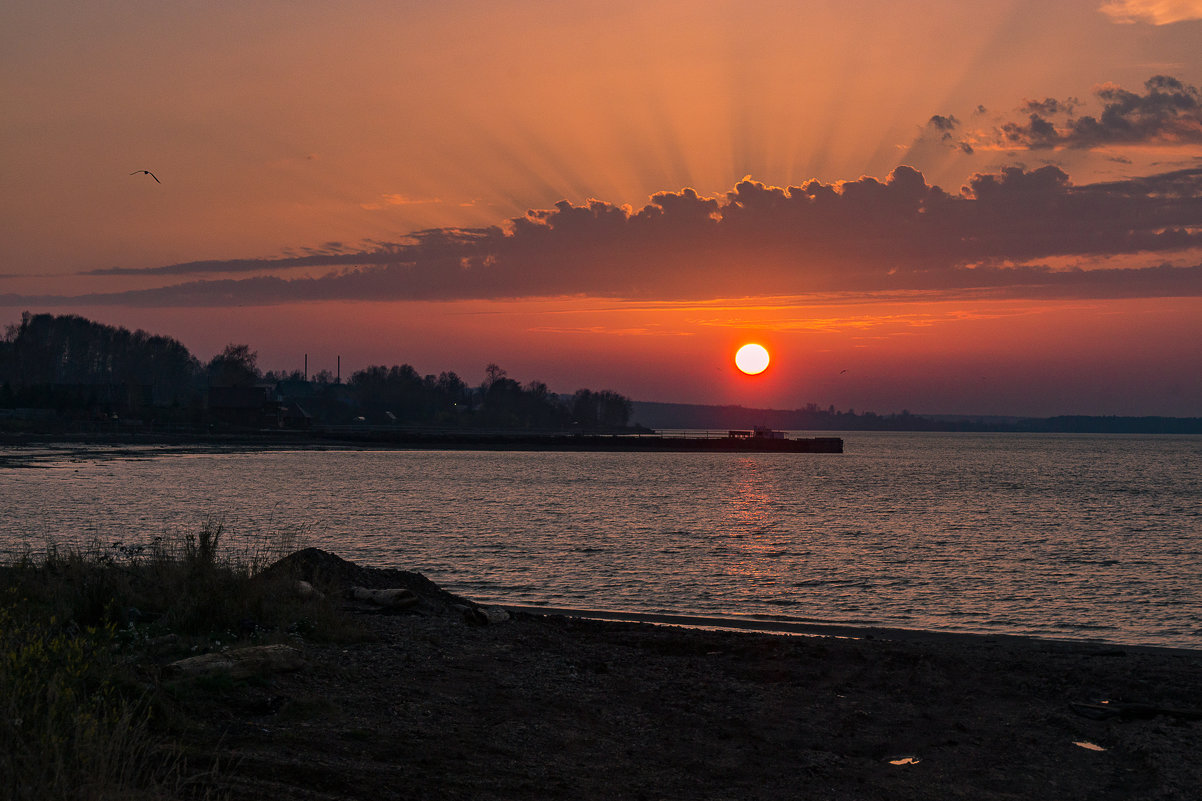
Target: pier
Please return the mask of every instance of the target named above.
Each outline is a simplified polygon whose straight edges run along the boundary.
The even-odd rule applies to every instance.
[[[515,432],[429,431],[403,430],[379,427],[330,427],[313,431],[312,435],[324,440],[419,449],[450,449],[627,452],[732,452],[843,453],[843,439],[836,437],[790,438],[776,431],[770,436],[760,431],[696,432],[678,434],[666,432],[627,434],[580,434]]]

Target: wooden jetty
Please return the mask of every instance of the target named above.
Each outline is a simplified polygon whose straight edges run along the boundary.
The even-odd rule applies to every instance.
[[[312,432],[323,440],[417,449],[567,451],[596,452],[721,452],[843,453],[843,439],[835,437],[789,438],[777,432],[766,434],[765,430],[731,431],[724,436],[658,433],[617,434],[532,433],[528,432],[477,432],[452,430],[424,431],[352,426],[328,428]]]

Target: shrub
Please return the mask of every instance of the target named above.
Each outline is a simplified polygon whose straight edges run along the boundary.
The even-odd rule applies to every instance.
[[[28,553],[0,567],[0,799],[30,800],[158,798],[205,794],[204,782],[186,778],[180,750],[168,742],[172,721],[181,712],[175,691],[154,679],[165,654],[155,643],[167,640],[176,651],[189,653],[242,640],[289,637],[301,631],[309,638],[341,639],[359,636],[333,602],[304,601],[295,596],[287,570],[263,571],[291,540],[253,542],[239,551],[230,551],[223,524],[208,522],[198,532],[171,543],[158,538],[146,545],[92,543],[82,548],[49,548],[39,558]]]
[[[147,704],[124,697],[114,685],[114,628],[78,628],[59,625],[58,619],[31,617],[10,591],[0,610],[0,796],[17,799],[110,799],[160,796],[172,770],[172,759],[159,749],[149,730]]]

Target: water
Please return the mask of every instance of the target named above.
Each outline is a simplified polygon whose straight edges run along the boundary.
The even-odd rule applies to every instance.
[[[137,448],[133,457],[44,460],[41,469],[0,468],[0,550],[89,540],[137,542],[196,531],[205,520],[223,520],[228,530],[245,535],[300,533],[301,541],[364,564],[418,570],[451,590],[485,602],[715,615],[778,616],[786,619],[1202,647],[1202,437],[851,433],[843,455],[349,451],[316,451],[163,455]]]

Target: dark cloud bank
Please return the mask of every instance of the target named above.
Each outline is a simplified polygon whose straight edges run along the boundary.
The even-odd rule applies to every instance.
[[[1146,80],[1143,93],[1133,92],[1112,84],[1105,84],[1095,89],[1094,94],[1101,105],[1101,111],[1093,114],[1078,114],[1084,105],[1078,98],[1033,100],[1027,101],[1020,110],[1025,119],[1005,123],[989,133],[960,138],[955,134],[961,123],[955,116],[934,115],[928,122],[928,128],[939,141],[972,153],[974,143],[1023,150],[1044,150],[1060,148],[1083,149],[1138,145],[1202,145],[1202,91],[1171,76],[1158,75]]]
[[[0,296],[5,305],[226,306],[340,299],[385,300],[439,300],[577,295],[638,299],[691,299],[830,293],[860,296],[919,291],[935,296],[1044,298],[1202,296],[1202,266],[1166,267],[1167,255],[1202,247],[1202,169],[1184,170],[1115,182],[1076,186],[1055,166],[977,175],[955,194],[927,183],[921,173],[903,165],[882,181],[871,178],[833,184],[816,181],[782,189],[746,179],[722,197],[701,197],[691,189],[654,195],[646,207],[636,210],[595,200],[578,207],[565,201],[493,228],[424,230],[399,243],[377,243],[359,252],[344,253],[340,247],[282,259],[198,262],[138,272],[150,275],[246,274],[292,267],[340,267],[320,277],[288,278],[265,276],[192,281],[156,289],[69,297]],[[1137,253],[1144,268],[1054,269],[1041,262],[1082,263]]]
[[[1003,137],[1007,143],[1032,148],[1050,148],[1057,147],[1090,148],[1113,145],[1148,144],[1202,144],[1202,97],[1198,89],[1164,75],[1151,78],[1145,84],[1145,93],[1141,94],[1107,84],[1094,92],[1104,105],[1101,114],[1073,117],[1077,100],[1059,101],[1052,99],[1028,104],[1029,117],[1025,123],[1010,123],[1003,127]],[[1057,124],[1057,117],[1063,117],[1065,122]]]

